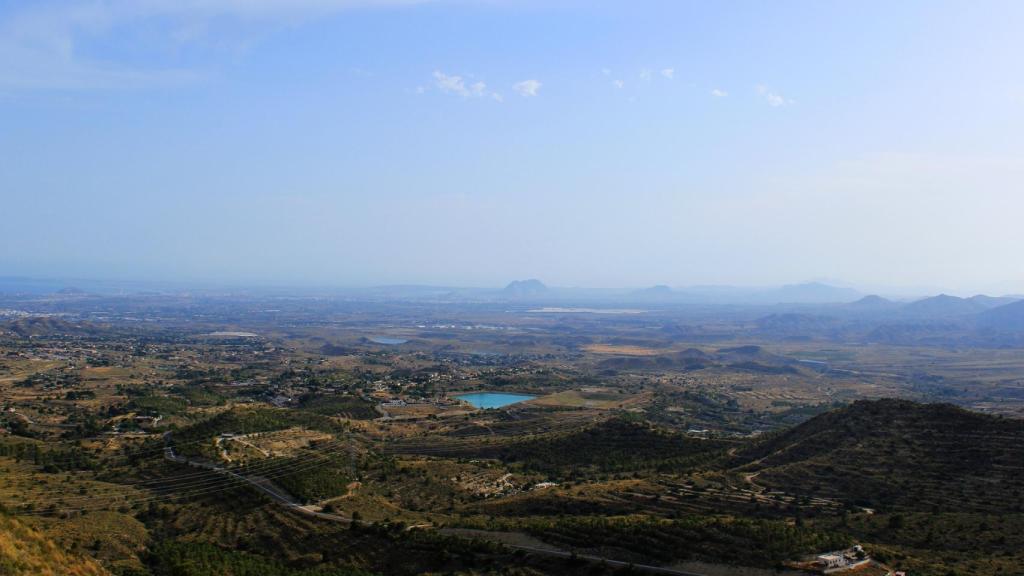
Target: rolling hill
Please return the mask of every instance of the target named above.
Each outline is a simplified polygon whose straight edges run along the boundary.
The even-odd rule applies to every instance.
[[[604,421],[572,432],[529,439],[482,451],[482,455],[495,456],[505,461],[518,462],[528,470],[545,473],[554,478],[580,477],[593,472],[605,473],[655,469],[664,470],[678,470],[709,461],[724,450],[725,443],[713,440],[696,440],[634,417],[625,416]]]
[[[1024,420],[1008,419],[972,412],[947,404],[921,404],[902,400],[888,399],[873,401],[859,401],[847,407],[821,415],[748,448],[740,454],[739,470],[755,475],[757,484],[784,491],[823,496],[870,508],[992,512],[1021,511],[1024,493]]]

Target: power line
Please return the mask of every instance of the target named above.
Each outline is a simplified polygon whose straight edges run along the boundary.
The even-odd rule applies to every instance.
[[[176,487],[188,489],[214,483],[208,477],[210,472],[216,471],[231,474],[269,474],[295,466],[310,462],[322,463],[324,459],[329,459],[331,455],[341,452],[344,448],[340,440],[328,446],[316,449],[318,452],[283,461],[266,462],[258,463],[248,467],[236,469],[220,468],[216,470],[210,469],[177,477],[152,479],[148,482],[155,485],[173,483],[177,483]],[[72,496],[60,500],[94,500],[94,495],[86,496]],[[202,478],[185,482],[179,482],[182,477],[187,478]],[[126,489],[138,484],[127,484]],[[43,502],[48,501],[37,499],[32,502]]]
[[[96,510],[104,509],[114,504],[127,505],[135,505],[148,502],[170,501],[233,489],[244,484],[252,484],[260,479],[271,480],[318,467],[330,459],[330,455],[344,451],[347,447],[343,445],[334,449],[275,464],[267,463],[266,468],[242,470],[247,474],[254,472],[258,474],[257,478],[247,477],[236,471],[221,468],[208,470],[199,475],[218,474],[220,478],[197,481],[177,485],[177,489],[183,487],[192,492],[184,494],[157,496],[143,498],[133,497],[125,497],[122,501],[118,496],[112,495],[106,497],[111,503],[94,506],[66,507],[55,510],[61,512]],[[39,515],[52,513],[48,511],[35,511],[31,512],[19,512],[23,515]],[[34,505],[54,501],[37,499],[23,504]],[[230,485],[217,488],[207,488],[227,481]],[[94,497],[82,496],[71,500],[95,500]],[[173,484],[174,479],[167,480]]]

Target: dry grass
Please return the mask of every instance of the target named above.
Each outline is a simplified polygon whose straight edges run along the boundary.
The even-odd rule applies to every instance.
[[[548,395],[532,400],[530,403],[547,406],[580,407],[600,409],[626,408],[642,402],[646,395],[620,394],[617,390],[605,388],[588,388],[580,390],[571,390]]]
[[[109,573],[92,559],[73,556],[67,553],[40,532],[13,518],[0,516],[0,574],[15,576],[105,576]]]
[[[630,345],[592,344],[582,347],[585,351],[596,354],[631,356],[652,356],[669,352],[670,350],[652,348]]]
[[[233,440],[234,443],[249,444],[259,450],[267,452],[276,456],[295,456],[299,450],[308,447],[311,443],[319,441],[330,441],[334,437],[327,433],[299,428],[291,428],[284,430],[266,433],[255,434]]]
[[[18,462],[8,458],[0,458],[0,502],[9,509],[17,511],[23,508],[25,504],[32,504],[33,510],[46,510],[52,506],[59,510],[68,509],[106,507],[119,507],[146,496],[145,493],[129,486],[94,480],[90,472],[64,472],[52,474],[40,472],[28,461]]]

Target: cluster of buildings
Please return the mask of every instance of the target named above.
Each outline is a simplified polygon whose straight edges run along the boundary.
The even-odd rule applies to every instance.
[[[797,562],[787,563],[789,567],[805,572],[827,575],[839,574],[853,576],[906,576],[905,572],[895,570],[871,558],[860,544],[846,549],[821,553]]]
[[[821,554],[816,557],[816,562],[822,573],[828,574],[854,568],[872,561],[860,545],[856,545],[848,549]]]

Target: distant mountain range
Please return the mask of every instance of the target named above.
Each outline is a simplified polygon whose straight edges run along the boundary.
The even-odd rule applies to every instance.
[[[994,297],[981,295],[965,298],[941,294],[907,303],[895,302],[875,295],[867,296],[848,304],[786,307],[780,311],[758,318],[754,323],[760,335],[768,338],[804,340],[819,338],[910,345],[975,346],[1024,346],[1024,300],[1013,297]]]
[[[975,314],[1014,302],[1014,298],[998,297],[993,297],[982,295],[978,295],[968,298],[962,298],[944,294],[912,302],[900,309],[901,315],[908,316],[941,317]]]
[[[645,299],[656,299],[675,302],[700,304],[755,305],[845,303],[859,299],[864,295],[852,288],[839,287],[817,282],[810,282],[776,287],[697,286],[678,288],[671,288],[663,285],[655,286],[631,293],[630,296]]]
[[[534,297],[543,295],[548,292],[547,286],[537,279],[529,279],[527,280],[518,280],[510,283],[503,289],[503,294],[507,296],[516,298],[523,297]]]
[[[894,301],[875,294],[866,295],[853,288],[818,282],[810,282],[771,287],[744,287],[721,285],[677,287],[661,284],[639,289],[552,287],[535,278],[512,281],[502,288],[414,285],[389,285],[353,288],[259,288],[225,287],[189,288],[184,285],[165,285],[161,283],[39,279],[0,276],[0,296],[49,296],[57,298],[91,298],[114,295],[183,294],[199,296],[282,295],[353,298],[371,301],[402,300],[447,302],[528,301],[532,304],[570,305],[574,303],[611,306],[636,304],[659,307],[677,305],[775,307],[790,307],[786,312],[845,317],[856,316],[867,318],[883,314],[891,321],[903,321],[960,318],[976,315],[1019,301],[1016,297],[978,295],[967,298],[941,294],[911,302]],[[980,324],[995,330],[1009,329],[1018,330],[1019,321],[999,319],[1003,312],[995,312],[979,320]],[[785,321],[792,326],[794,317]]]
[[[631,302],[643,302],[665,304],[742,305],[807,304],[842,303],[855,301],[864,295],[853,289],[833,286],[816,282],[775,287],[755,288],[724,286],[701,286],[681,288],[674,288],[667,285],[657,285],[636,290],[609,289],[561,288],[548,287],[537,279],[513,281],[501,291],[500,296],[517,299],[529,298],[565,302],[574,300],[594,302],[599,301],[626,303]]]
[[[818,303],[851,302],[861,298],[862,294],[856,290],[851,288],[838,287],[815,282],[800,284],[786,285],[773,292],[768,292],[769,297],[781,303]]]
[[[982,328],[1000,331],[1024,333],[1024,300],[1020,300],[1015,302],[990,309],[980,314],[978,318],[978,323]]]

